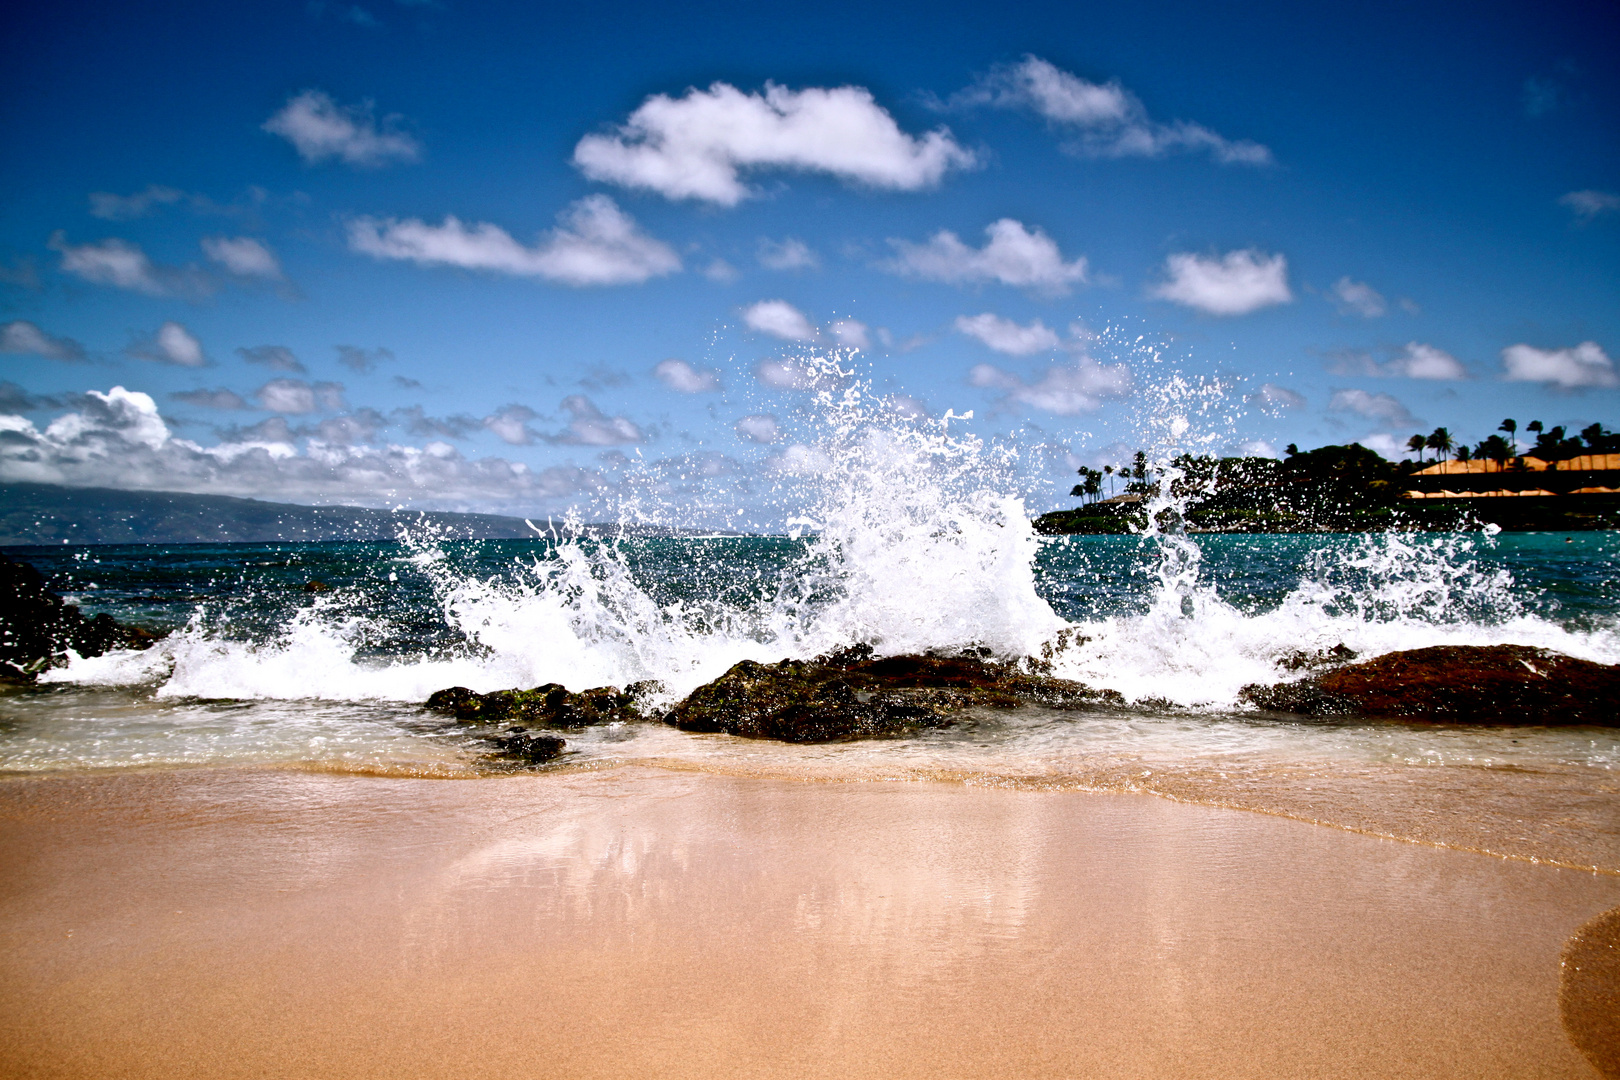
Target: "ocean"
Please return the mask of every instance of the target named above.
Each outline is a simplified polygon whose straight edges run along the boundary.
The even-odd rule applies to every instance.
[[[656,680],[645,706],[667,706],[743,659],[807,658],[860,641],[885,654],[980,648],[1006,658],[1049,656],[1056,675],[1119,692],[1126,704],[1067,712],[1030,707],[968,711],[950,726],[893,739],[805,747],[682,732],[650,720],[568,732],[566,754],[540,771],[606,770],[623,765],[826,781],[939,780],[971,785],[1147,792],[1178,800],[1258,810],[1381,835],[1620,872],[1620,728],[1541,728],[1535,716],[1507,717],[1501,727],[1293,718],[1259,713],[1238,702],[1242,686],[1287,679],[1300,656],[1344,646],[1362,657],[1438,644],[1524,643],[1610,664],[1620,662],[1620,537],[1615,534],[1403,533],[1360,535],[1185,535],[1169,527],[1134,536],[1040,538],[989,450],[925,426],[852,426],[818,473],[783,489],[784,521],[777,534],[563,539],[539,527],[533,540],[447,541],[421,532],[390,543],[74,546],[10,549],[84,609],[170,633],[153,649],[78,660],[44,674],[38,687],[0,693],[0,772],[22,774],[209,766],[246,766],[450,780],[506,774],[516,767],[422,704],[433,691],[458,684],[480,692],[558,682],[574,690]]]

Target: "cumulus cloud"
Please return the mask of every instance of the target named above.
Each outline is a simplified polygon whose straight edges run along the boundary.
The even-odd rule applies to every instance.
[[[1331,293],[1342,313],[1359,315],[1365,318],[1377,318],[1387,314],[1388,306],[1384,296],[1365,283],[1353,281],[1349,276],[1343,276],[1335,282],[1331,289]]]
[[[713,392],[722,389],[718,372],[710,369],[698,369],[680,359],[670,358],[658,363],[653,370],[655,376],[664,386],[681,393],[691,394]]]
[[[1612,388],[1620,386],[1620,377],[1612,360],[1596,342],[1587,341],[1570,348],[1550,350],[1539,349],[1523,343],[1507,347],[1502,352],[1504,378],[1509,381],[1541,382],[1560,389]]]
[[[1400,348],[1386,362],[1380,362],[1369,352],[1354,350],[1347,350],[1329,354],[1328,369],[1336,374],[1371,377],[1400,377],[1430,380],[1460,380],[1468,378],[1467,370],[1457,358],[1434,346],[1413,341]]]
[[[577,144],[572,161],[589,179],[659,193],[670,199],[695,199],[732,207],[751,194],[740,173],[748,170],[779,169],[824,173],[848,182],[881,189],[911,191],[935,187],[949,169],[975,165],[975,156],[957,144],[945,127],[916,138],[905,134],[866,89],[854,86],[796,91],[768,83],[763,93],[746,93],[719,81],[705,90],[689,89],[683,98],[653,94],[612,133],[587,135]]]
[[[379,362],[394,360],[394,355],[391,350],[381,347],[369,350],[349,345],[337,345],[336,349],[338,354],[338,363],[360,374],[367,374],[375,370]]]
[[[341,501],[373,505],[419,504],[456,509],[510,509],[527,514],[565,506],[580,496],[605,490],[606,482],[597,471],[563,466],[538,471],[500,458],[468,459],[444,441],[422,447],[354,445],[314,437],[300,450],[295,433],[278,417],[210,447],[172,436],[151,396],[116,386],[108,392],[90,391],[72,412],[59,417],[42,430],[20,415],[0,415],[0,480],[144,490],[171,490],[299,501]],[[354,436],[375,421],[363,414],[350,425],[328,425],[327,435]]]
[[[771,414],[757,414],[742,417],[735,422],[734,429],[739,438],[758,444],[769,444],[778,441],[782,437],[778,418]]]
[[[1225,316],[1246,314],[1268,306],[1291,302],[1292,296],[1287,280],[1287,259],[1281,254],[1267,256],[1254,248],[1231,251],[1223,257],[1206,257],[1188,253],[1171,254],[1166,261],[1167,280],[1150,290],[1150,295],[1215,315]]]
[[[503,441],[512,445],[528,445],[534,443],[538,437],[537,433],[527,424],[539,415],[527,406],[515,403],[504,406],[482,420],[483,425],[493,432]]]
[[[1404,427],[1420,423],[1399,400],[1387,393],[1374,394],[1360,389],[1341,389],[1333,391],[1328,407],[1330,413],[1349,413],[1390,426]]]
[[[240,395],[226,388],[212,389],[201,389],[174,392],[169,395],[170,399],[187,404],[218,410],[240,410],[246,408],[248,403]]]
[[[304,373],[307,369],[287,347],[276,345],[265,345],[254,347],[239,347],[235,351],[244,361],[269,367],[271,370]]]
[[[792,444],[770,457],[762,465],[766,472],[785,476],[802,477],[821,475],[829,471],[833,463],[828,454],[819,448],[800,444]]]
[[[287,138],[305,162],[313,164],[335,159],[360,167],[377,167],[397,162],[413,162],[420,157],[420,146],[414,138],[397,130],[398,117],[385,118],[383,129],[378,128],[370,101],[354,106],[340,106],[325,92],[311,89],[291,97],[284,107],[262,125],[262,130]]]
[[[456,414],[440,418],[427,415],[421,405],[393,410],[390,415],[391,422],[403,428],[410,434],[425,437],[463,439],[485,426],[484,422],[475,417],[463,414]]]
[[[1585,224],[1602,215],[1620,211],[1620,194],[1592,189],[1569,192],[1559,198],[1558,202],[1573,212],[1579,222]]]
[[[742,311],[744,323],[751,329],[790,341],[811,341],[818,336],[816,329],[802,312],[784,300],[777,299],[757,302]]]
[[[1263,412],[1273,416],[1279,416],[1288,411],[1303,408],[1307,403],[1305,398],[1297,392],[1285,387],[1268,382],[1262,384],[1258,391],[1249,396],[1248,400]]]
[[[25,320],[16,320],[0,324],[0,353],[30,355],[68,362],[86,360],[85,348],[73,339],[51,335],[45,332],[35,323]]]
[[[1002,390],[1004,402],[1014,402],[1057,415],[1072,415],[1095,410],[1106,400],[1124,398],[1132,392],[1134,382],[1126,364],[1105,365],[1088,356],[1079,356],[1072,365],[1049,366],[1036,382],[1027,382],[1019,375],[988,364],[975,365],[968,375],[972,386]]]
[[[321,411],[337,412],[348,408],[343,397],[344,385],[334,382],[318,382],[311,384],[300,379],[278,378],[270,381],[252,394],[262,408],[273,412],[301,415]]]
[[[138,245],[116,238],[109,238],[97,243],[74,245],[68,243],[64,232],[57,230],[49,240],[47,246],[61,255],[60,270],[86,281],[154,296],[204,296],[215,290],[207,275],[193,267],[179,268],[154,264]]]
[[[716,282],[727,283],[734,281],[739,277],[739,272],[732,265],[722,258],[714,257],[701,271],[704,277]]]
[[[958,316],[954,323],[956,331],[975,339],[997,352],[1018,356],[1057,349],[1061,343],[1058,335],[1038,318],[1026,326],[988,312],[975,316]]]
[[[416,219],[405,220],[360,218],[349,223],[350,249],[381,259],[410,261],[422,266],[450,266],[545,279],[575,286],[633,284],[680,271],[682,261],[672,249],[647,234],[607,196],[593,195],[577,201],[559,215],[559,226],[543,235],[534,247],[526,247],[496,225],[484,222],[468,227],[452,215],[440,226],[430,225]]]
[[[819,268],[820,262],[818,254],[802,241],[788,236],[780,242],[761,237],[757,257],[760,264],[769,269],[784,271]]]
[[[800,361],[767,359],[759,362],[754,369],[755,377],[765,386],[775,389],[805,390],[817,387],[824,381],[822,372]]]
[[[268,246],[261,241],[250,237],[220,237],[205,237],[201,242],[201,246],[208,258],[225,269],[229,273],[238,277],[270,281],[283,281],[283,272],[278,259]]]
[[[1084,255],[1065,263],[1056,243],[1039,228],[1031,231],[1015,219],[1005,218],[990,224],[985,231],[989,239],[982,249],[972,249],[950,230],[940,230],[924,245],[897,239],[888,240],[898,254],[882,267],[897,274],[956,284],[995,282],[1051,294],[1064,294],[1074,285],[1088,283],[1088,264]]]
[[[1388,460],[1397,460],[1408,452],[1405,439],[1395,435],[1380,432],[1367,435],[1356,441]]]
[[[127,196],[122,196],[108,192],[94,192],[89,195],[90,214],[99,219],[117,221],[139,219],[150,213],[153,207],[178,203],[185,198],[185,193],[175,188],[158,185],[151,185],[143,191]]]
[[[828,328],[830,335],[843,346],[863,350],[871,350],[870,327],[858,320],[846,318],[834,321]]]
[[[1185,121],[1163,123],[1152,120],[1140,101],[1116,81],[1097,84],[1071,74],[1038,57],[1028,55],[1018,63],[998,66],[951,99],[956,106],[984,105],[1033,111],[1070,135],[1063,148],[1076,155],[1101,158],[1158,157],[1178,150],[1206,151],[1221,164],[1269,165],[1274,160],[1266,147],[1250,140],[1230,140],[1202,125]]]
[[[624,416],[607,416],[589,399],[582,395],[570,395],[561,401],[561,408],[572,416],[568,426],[561,434],[548,437],[548,442],[590,446],[612,446],[645,442],[645,435],[639,427]]]
[[[138,339],[126,350],[131,356],[155,362],[185,367],[201,367],[210,363],[201,343],[184,325],[174,321],[165,321],[151,337]]]

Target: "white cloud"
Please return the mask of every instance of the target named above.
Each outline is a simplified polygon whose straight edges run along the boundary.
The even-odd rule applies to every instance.
[[[873,188],[912,191],[936,186],[949,168],[974,165],[974,155],[957,144],[944,127],[917,138],[905,134],[864,87],[794,90],[768,83],[764,93],[746,93],[718,81],[705,90],[689,89],[684,98],[653,94],[612,134],[587,135],[576,145],[573,162],[589,179],[658,192],[669,199],[697,199],[732,207],[751,194],[739,174],[745,170],[774,168],[823,173]]]
[[[1189,253],[1170,254],[1165,262],[1168,280],[1150,290],[1150,295],[1195,308],[1210,314],[1226,316],[1246,314],[1268,306],[1291,302],[1292,294],[1288,286],[1286,258],[1281,254],[1267,256],[1253,248],[1231,251],[1223,257],[1204,257]]]
[[[156,205],[171,205],[180,201],[185,197],[184,192],[170,187],[151,185],[143,191],[126,197],[107,192],[94,192],[89,195],[90,215],[105,220],[132,220],[146,216]]]
[[[778,441],[781,436],[780,426],[776,416],[769,414],[757,414],[743,417],[737,420],[733,429],[739,437],[755,443],[768,444]]]
[[[1268,382],[1262,384],[1258,391],[1250,396],[1248,400],[1262,411],[1270,415],[1278,416],[1290,410],[1302,408],[1307,404],[1306,399],[1296,391]]]
[[[762,384],[775,389],[805,390],[814,388],[824,382],[821,372],[802,362],[791,360],[769,360],[761,360],[755,367],[755,376]]]
[[[440,227],[414,220],[358,218],[349,224],[350,249],[381,259],[412,261],[421,266],[450,266],[532,277],[578,286],[640,283],[681,270],[681,260],[671,248],[645,233],[606,195],[592,195],[578,201],[559,215],[559,226],[543,236],[535,247],[526,247],[494,224],[478,223],[469,228],[450,215]]]
[[[624,416],[609,417],[601,412],[596,405],[583,395],[571,395],[562,401],[561,406],[572,418],[566,430],[560,434],[548,438],[549,442],[593,446],[612,446],[645,442],[645,435],[639,427]]]
[[[1408,343],[1399,355],[1385,365],[1389,373],[1415,379],[1436,380],[1460,380],[1468,378],[1467,371],[1459,360],[1450,354],[1433,346],[1414,341]]]
[[[1089,82],[1031,54],[1017,64],[999,66],[952,99],[953,104],[1028,109],[1075,136],[1063,149],[1076,155],[1105,158],[1158,157],[1175,150],[1207,151],[1218,163],[1260,165],[1272,163],[1272,153],[1264,146],[1248,140],[1229,140],[1202,125],[1184,121],[1163,123],[1152,120],[1139,100],[1116,81],[1103,84]]]
[[[1384,296],[1365,283],[1356,282],[1347,276],[1343,276],[1332,285],[1331,293],[1336,300],[1340,311],[1347,314],[1357,314],[1365,318],[1377,318],[1387,314],[1388,306]]]
[[[869,327],[861,321],[853,319],[841,319],[833,322],[828,329],[832,337],[842,345],[851,348],[870,351],[871,345]]]
[[[352,166],[375,167],[397,162],[412,162],[420,157],[420,146],[411,136],[389,128],[398,121],[387,117],[383,131],[378,130],[369,101],[358,106],[340,107],[327,93],[317,90],[307,90],[295,96],[262,126],[264,131],[287,138],[306,162],[317,163],[336,158]]]
[[[768,459],[762,464],[765,472],[798,477],[821,475],[832,469],[832,461],[826,452],[818,448],[794,443]]]
[[[1265,439],[1253,439],[1242,443],[1237,447],[1239,456],[1254,457],[1279,458],[1280,456],[1274,445]]]
[[[1387,433],[1378,432],[1369,434],[1356,441],[1388,460],[1398,460],[1407,452],[1406,439]]]
[[[1020,376],[988,364],[975,365],[968,375],[973,386],[1002,390],[1005,400],[1024,404],[1039,410],[1060,415],[1069,415],[1096,410],[1105,400],[1124,398],[1132,392],[1133,381],[1127,364],[1104,365],[1087,356],[1079,356],[1072,366],[1052,366],[1047,368],[1038,381],[1029,384]]]
[[[975,316],[958,316],[954,323],[955,329],[962,334],[975,338],[992,350],[1009,355],[1019,356],[1058,349],[1060,342],[1058,335],[1038,318],[1026,326],[988,312]]]
[[[705,278],[715,282],[728,283],[734,281],[739,277],[739,272],[723,258],[715,257],[701,272]]]
[[[234,351],[246,362],[264,365],[274,370],[301,373],[305,372],[306,368],[289,349],[283,346],[266,345],[255,347],[240,347]]]
[[[1342,389],[1333,391],[1328,407],[1328,412],[1341,413],[1350,413],[1391,426],[1404,427],[1418,424],[1417,420],[1399,400],[1387,393],[1374,394],[1360,389]]]
[[[1541,350],[1523,343],[1510,346],[1502,351],[1504,378],[1509,381],[1543,382],[1562,389],[1611,388],[1620,386],[1620,377],[1612,360],[1596,342],[1587,341],[1570,348],[1551,350]]]
[[[985,231],[989,239],[984,249],[972,249],[953,232],[941,229],[924,245],[897,239],[889,239],[898,256],[882,267],[894,273],[956,284],[993,282],[1055,294],[1067,293],[1072,285],[1088,282],[1087,259],[1083,256],[1064,263],[1058,245],[1039,228],[1031,231],[1015,219],[1005,218],[990,224]]]
[[[528,445],[535,442],[539,436],[528,425],[528,421],[537,418],[538,414],[528,407],[520,404],[508,404],[483,419],[482,423],[493,432],[503,441],[512,445]]]
[[[154,296],[183,295],[205,295],[213,291],[212,283],[199,271],[193,268],[182,269],[155,265],[139,246],[117,238],[109,238],[98,243],[70,245],[63,232],[59,230],[50,237],[47,246],[61,254],[60,270],[90,282]]]
[[[186,367],[202,367],[210,362],[199,340],[183,325],[174,321],[165,321],[151,338],[138,340],[127,350],[132,356],[160,363]]]
[[[264,409],[274,412],[299,415],[320,411],[338,412],[348,408],[343,397],[344,385],[333,382],[317,382],[313,384],[290,378],[279,378],[270,381],[256,391],[253,395]]]
[[[1572,211],[1583,225],[1604,214],[1620,211],[1620,194],[1592,189],[1568,192],[1559,198],[1558,202]]]
[[[226,388],[219,388],[214,390],[202,389],[174,392],[168,396],[173,400],[192,405],[219,410],[240,410],[247,407],[247,401],[236,393]]]
[[[804,314],[786,301],[777,299],[757,302],[742,312],[744,323],[751,329],[790,341],[813,341],[818,335],[815,328]]]
[[[675,391],[688,394],[715,392],[722,388],[718,373],[711,369],[698,369],[680,359],[670,357],[656,365],[653,373],[662,384]]]
[[[539,471],[501,458],[467,459],[449,444],[357,446],[311,439],[301,452],[293,434],[279,417],[210,448],[171,435],[150,395],[116,387],[105,393],[89,391],[76,411],[60,416],[42,431],[22,416],[0,416],[0,480],[144,490],[171,490],[299,501],[346,502],[373,505],[425,505],[443,509],[507,510],[527,514],[565,508],[583,495],[606,490],[605,480],[594,470],[558,466]]]
[[[21,319],[0,324],[0,353],[31,355],[62,361],[81,361],[87,358],[83,345],[73,339],[49,335],[33,322]]]
[[[262,241],[249,237],[206,237],[201,242],[201,246],[208,258],[223,267],[230,273],[239,277],[278,281],[283,279],[282,268],[275,254]]]
[[[758,260],[761,265],[769,269],[785,271],[803,269],[817,269],[820,265],[819,255],[802,241],[792,237],[788,237],[779,242],[764,238],[759,241]]]

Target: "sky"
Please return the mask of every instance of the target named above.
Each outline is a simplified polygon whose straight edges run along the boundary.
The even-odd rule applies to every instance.
[[[1067,506],[1075,468],[1121,462],[1150,435],[1178,385],[1199,388],[1198,449],[1261,455],[1355,440],[1396,459],[1412,434],[1442,426],[1472,444],[1503,422],[1620,426],[1620,15],[1615,4],[1065,4],[561,5],[435,0],[111,4],[72,1],[7,9],[0,52],[0,481],[218,493],[290,501],[594,516],[627,497],[658,500],[675,524],[757,524],[773,485],[825,469],[814,358],[835,356],[890,413],[1015,448],[1029,507]]]

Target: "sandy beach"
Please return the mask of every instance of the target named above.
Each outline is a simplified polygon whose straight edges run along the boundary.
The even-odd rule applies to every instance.
[[[0,791],[0,1070],[14,1077],[923,1077],[1596,1077],[1565,1029],[1591,1028],[1603,985],[1567,986],[1560,1016],[1560,950],[1581,925],[1620,904],[1620,878],[1378,838],[1262,815],[1130,795],[994,790],[931,783],[814,783],[625,767],[593,773],[469,781],[410,780],[270,770],[181,770],[5,779]]]

